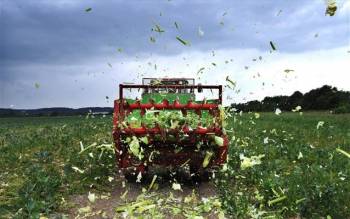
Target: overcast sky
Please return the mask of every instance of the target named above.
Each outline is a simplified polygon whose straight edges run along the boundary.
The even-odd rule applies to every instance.
[[[326,0],[305,1],[301,0],[258,0],[254,1],[184,0],[134,0],[95,0],[0,0],[0,108],[76,107],[95,106],[112,106],[112,100],[118,96],[117,85],[123,82],[141,82],[141,77],[193,77],[203,84],[226,84],[226,76],[238,83],[235,90],[225,90],[225,104],[263,98],[269,95],[289,95],[298,90],[302,92],[327,84],[350,91],[350,0],[337,1],[338,9],[333,17],[325,16]],[[160,33],[152,31],[158,24],[164,32]],[[176,39],[177,36],[190,44],[184,45]],[[269,41],[274,43],[277,50],[272,51]],[[204,68],[203,72],[196,74],[200,68]]]

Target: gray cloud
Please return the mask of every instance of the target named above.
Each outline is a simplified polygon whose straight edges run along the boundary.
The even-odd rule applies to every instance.
[[[94,2],[84,1],[71,5],[59,5],[55,3],[32,1],[6,1],[2,7],[1,24],[4,34],[1,45],[1,60],[39,61],[43,62],[50,61],[56,62],[82,59],[87,55],[97,56],[103,54],[114,54],[118,47],[123,47],[126,52],[131,55],[140,52],[152,52],[166,54],[172,54],[180,52],[186,49],[175,40],[175,35],[180,35],[189,40],[192,45],[191,49],[204,50],[216,48],[255,48],[268,49],[268,40],[276,40],[284,51],[296,51],[314,49],[320,44],[305,42],[304,36],[318,28],[331,29],[337,25],[337,30],[322,37],[329,39],[336,36],[338,41],[321,45],[327,47],[346,44],[348,37],[346,30],[347,23],[338,17],[330,18],[324,16],[324,6],[323,2],[314,5],[304,14],[298,12],[309,5],[296,1],[248,1],[248,3],[219,1],[196,1],[189,3],[183,1],[177,4],[165,1],[102,1]],[[166,30],[164,34],[151,33],[152,23],[156,23]],[[198,25],[205,31],[205,36],[199,40],[197,34]],[[148,39],[152,35],[161,43],[151,44]],[[175,21],[180,25],[180,31],[176,30],[174,26]],[[87,13],[84,9],[92,6],[92,11]],[[282,10],[279,16],[275,15]],[[166,44],[168,49],[163,49]],[[221,16],[226,12],[226,16]],[[222,20],[223,25],[219,25]]]
[[[56,1],[12,0],[4,0],[0,6],[0,82],[2,95],[0,105],[6,106],[14,99],[30,90],[34,81],[45,81],[49,83],[63,82],[74,75],[102,72],[107,69],[95,67],[97,62],[105,66],[108,61],[113,62],[117,60],[121,62],[139,57],[148,57],[153,55],[168,56],[179,54],[188,51],[196,51],[207,52],[220,49],[239,49],[254,48],[265,52],[269,50],[269,40],[274,41],[279,50],[288,53],[298,53],[312,50],[327,49],[349,45],[349,16],[324,17],[325,5],[323,1],[312,2],[298,1],[199,1],[171,0],[147,1],[74,1],[60,0]],[[32,105],[51,105],[52,103],[45,104],[45,98],[43,94],[41,102],[32,96],[27,97],[28,101],[33,100]],[[63,97],[59,104],[64,105],[65,92],[50,91],[52,97],[58,96]],[[160,34],[150,31],[155,24],[159,24],[166,32]],[[191,42],[191,46],[184,46],[174,38],[178,36]],[[76,84],[67,82],[65,90],[72,90]],[[203,37],[198,37],[198,29],[199,25],[205,33]],[[156,43],[149,42],[150,36],[155,37]],[[179,30],[175,28],[174,21],[179,25]],[[117,48],[122,48],[124,52],[118,53]],[[92,11],[84,12],[91,6]],[[10,97],[11,101],[3,100]]]

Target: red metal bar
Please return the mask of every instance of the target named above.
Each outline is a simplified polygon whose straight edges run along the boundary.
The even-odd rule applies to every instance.
[[[191,145],[196,145],[192,143],[200,139],[206,141],[208,140],[207,136],[212,133],[213,134],[224,137],[224,145],[217,150],[217,155],[215,161],[213,160],[212,164],[221,164],[226,161],[228,148],[228,137],[223,135],[221,127],[211,126],[213,127],[204,128],[199,126],[193,130],[186,126],[179,129],[164,130],[158,126],[151,128],[142,127],[138,128],[133,128],[129,127],[121,128],[119,123],[123,121],[128,112],[137,109],[141,109],[141,113],[144,113],[146,109],[150,109],[153,108],[158,110],[167,109],[177,109],[186,112],[186,110],[209,110],[209,113],[215,116],[218,116],[218,109],[219,104],[222,104],[222,85],[147,85],[119,84],[119,100],[115,102],[114,113],[114,120],[113,135],[117,150],[124,152],[120,154],[116,153],[118,163],[121,168],[128,168],[131,164],[131,155],[128,153],[126,148],[122,145],[121,138],[123,136],[134,135],[138,136],[146,135],[153,139],[158,133],[162,136],[170,134],[175,136],[181,133],[187,134],[191,137],[186,144]],[[176,100],[172,103],[164,99],[160,104],[150,100],[150,102],[142,104],[139,100],[132,104],[127,103],[123,96],[123,88],[129,89],[136,88],[163,88],[186,89],[218,89],[219,96],[214,103],[198,103],[190,101],[186,104],[180,104],[178,100]],[[175,156],[177,160],[181,160],[181,164],[189,158],[195,160],[194,163],[199,163],[200,164],[203,158],[195,159],[193,150],[187,153],[174,155],[173,151],[170,151],[168,155]],[[168,161],[170,165],[174,165],[174,159],[165,159],[165,161],[161,161],[160,164],[164,164],[163,162]]]
[[[219,148],[218,155],[217,160],[216,158],[216,163],[217,165],[221,165],[225,163],[227,159],[228,149],[229,144],[229,140],[227,135],[224,135],[222,136],[224,140],[224,144],[223,146]]]
[[[120,87],[123,88],[177,88],[186,89],[193,88],[214,89],[219,89],[220,91],[220,86],[222,90],[222,86],[220,85],[138,85],[120,84]]]
[[[177,129],[173,129],[167,130],[167,133],[171,134],[178,133],[181,131],[182,133],[191,135],[192,134],[199,134],[201,135],[213,133],[218,134],[222,133],[222,130],[219,128],[218,127],[210,128],[196,127],[198,128],[191,130],[187,127],[185,127],[181,130]],[[121,130],[121,133],[126,134],[134,134],[138,135],[153,134],[160,134],[164,132],[165,131],[158,127],[150,128],[143,127],[133,128],[129,127]]]
[[[190,109],[194,110],[198,109],[203,110],[209,110],[213,109],[218,108],[218,104],[209,103],[203,104],[199,104],[191,102],[187,104],[181,104],[177,101],[174,101],[174,103],[169,105],[169,103],[160,103],[156,104],[148,103],[142,104],[139,102],[134,103],[130,104],[126,104],[125,103],[124,108],[135,110],[133,109],[150,109],[152,108],[157,110],[168,109],[174,109],[178,110],[183,109]]]

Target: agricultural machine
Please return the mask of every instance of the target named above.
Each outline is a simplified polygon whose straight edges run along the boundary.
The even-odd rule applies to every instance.
[[[119,167],[124,173],[127,179],[139,174],[146,174],[150,166],[177,168],[185,165],[189,166],[191,171],[196,172],[218,167],[226,161],[228,146],[228,139],[223,126],[225,122],[224,110],[222,106],[222,85],[207,85],[195,84],[195,80],[191,78],[144,78],[141,85],[129,84],[119,84],[119,99],[114,101],[113,130],[117,162]],[[196,94],[206,90],[217,93],[217,98],[211,99],[196,100]],[[126,91],[132,92],[136,90],[142,92],[141,97],[129,98],[123,97]]]

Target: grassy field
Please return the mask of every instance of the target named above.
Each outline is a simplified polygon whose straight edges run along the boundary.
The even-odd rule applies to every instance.
[[[243,218],[282,217],[292,217],[301,216],[309,218],[317,218],[321,217],[342,218],[350,217],[350,186],[349,182],[350,160],[346,152],[350,152],[350,114],[336,115],[317,113],[284,113],[277,115],[270,113],[253,114],[255,113],[234,114],[230,120],[228,129],[232,139],[230,148],[229,161],[213,181],[216,183],[221,205],[227,217]],[[112,178],[117,176],[112,146],[111,130],[112,126],[110,117],[97,117],[93,118],[79,117],[39,117],[37,118],[0,118],[0,214],[9,217],[25,218],[30,215],[34,218],[43,213],[50,216],[55,212],[65,212],[70,208],[69,197],[75,194],[85,194],[91,190],[103,192],[110,192]]]
[[[348,218],[350,214],[350,188],[349,183],[350,157],[341,153],[339,149],[350,152],[350,115],[333,115],[322,113],[305,113],[301,115],[297,113],[283,113],[278,116],[272,113],[258,114],[251,113],[241,116],[235,114],[236,122],[232,125],[235,132],[231,144],[228,168],[222,174],[218,184],[223,202],[229,214],[242,218],[253,217],[292,217],[299,216],[310,218],[330,217],[335,218]]]
[[[27,216],[29,214],[36,216],[39,211],[45,210],[50,214],[52,209],[58,209],[67,204],[62,202],[62,198],[72,194],[87,191],[92,184],[97,189],[103,189],[109,185],[108,176],[113,176],[116,172],[113,154],[109,153],[97,154],[92,158],[87,156],[79,155],[81,149],[80,142],[86,146],[90,145],[94,143],[99,145],[107,143],[111,144],[111,117],[88,118],[80,117],[39,117],[37,118],[4,118],[0,120],[0,165],[1,169],[0,180],[0,215],[5,215],[8,211],[12,214],[23,208],[19,215]],[[84,173],[75,172],[72,166],[84,168]]]

